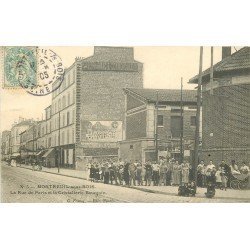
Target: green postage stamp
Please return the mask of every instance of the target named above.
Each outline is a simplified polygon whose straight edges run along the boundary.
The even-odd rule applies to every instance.
[[[33,87],[37,85],[37,47],[4,47],[4,80],[3,87],[6,88],[23,88],[21,87],[28,88]]]

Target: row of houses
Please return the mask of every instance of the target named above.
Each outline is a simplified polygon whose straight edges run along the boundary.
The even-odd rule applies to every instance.
[[[45,110],[45,119],[40,121],[28,120],[21,120],[9,130],[2,133],[2,158],[19,157],[23,160],[41,159],[50,167],[58,166],[79,169],[84,169],[87,163],[91,161],[99,161],[111,158],[121,158],[125,160],[139,160],[143,161],[156,160],[157,156],[181,159],[180,141],[182,136],[184,159],[192,162],[194,145],[197,90],[183,90],[182,95],[180,90],[167,90],[147,89],[143,88],[143,64],[135,60],[133,48],[123,47],[104,47],[96,46],[92,56],[87,58],[77,58],[71,67],[66,70],[63,82],[58,89],[53,91],[51,104]],[[246,47],[233,54],[229,53],[223,57],[221,62],[214,66],[214,78],[212,84],[209,78],[209,69],[203,72],[202,89],[203,108],[202,117],[202,150],[199,157],[208,160],[217,160],[233,158],[244,160],[249,159],[249,109],[250,57],[249,48]],[[196,84],[199,76],[194,76],[189,83]],[[223,93],[227,93],[228,97],[224,100]],[[219,101],[223,97],[223,105]]]

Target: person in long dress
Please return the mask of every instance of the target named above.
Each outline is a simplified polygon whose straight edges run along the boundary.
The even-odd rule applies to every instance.
[[[178,161],[176,161],[173,166],[173,185],[180,185],[181,181],[181,166],[180,166]]]
[[[181,174],[182,178],[182,183],[185,184],[189,183],[189,174],[190,168],[188,163],[184,163],[186,164],[182,164]]]

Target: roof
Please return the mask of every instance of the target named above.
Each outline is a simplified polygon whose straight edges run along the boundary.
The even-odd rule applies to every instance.
[[[16,123],[17,124],[13,124],[12,128],[20,126],[28,125],[32,125],[34,121],[31,119],[27,120],[26,120]]]
[[[213,66],[214,73],[219,72],[227,72],[232,71],[247,70],[250,74],[250,47],[243,47],[243,48],[232,54],[232,55],[225,58],[220,61]],[[189,80],[189,83],[197,83],[199,75],[195,76]],[[204,77],[210,74],[210,68],[209,68],[202,72],[202,77]]]
[[[180,102],[181,97],[181,93],[180,89],[142,89],[128,88],[123,91],[132,93],[141,97],[149,102],[157,102],[157,90],[158,92],[158,101],[161,102],[172,102],[170,103],[176,102]],[[183,102],[191,102],[196,103],[197,101],[197,91],[195,90],[183,90],[182,94],[183,96]]]

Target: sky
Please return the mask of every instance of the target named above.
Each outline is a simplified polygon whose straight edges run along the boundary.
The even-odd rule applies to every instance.
[[[143,46],[139,47],[134,47],[134,54],[135,60],[142,62],[144,66],[143,76],[144,78],[144,88],[175,89],[179,89],[180,87],[181,77],[183,77],[183,89],[194,89],[195,85],[191,84],[188,84],[188,80],[198,73],[199,67],[199,47],[193,47],[189,46],[181,47],[176,47],[172,46],[166,47],[160,47],[156,46],[152,47]],[[27,118],[42,119],[42,113],[44,118],[44,108],[50,105],[51,101],[51,95],[45,96],[33,96],[27,93],[23,90],[13,90],[1,89],[1,131],[10,129],[12,124],[20,117]],[[72,65],[76,57],[87,57],[92,55],[94,47],[46,47],[52,50],[60,56],[64,65],[66,68]],[[210,66],[210,47],[204,47],[203,60],[203,70]],[[221,47],[214,47],[214,63],[215,63],[221,60]],[[240,47],[232,48],[232,53],[239,49]],[[1,69],[0,75],[4,73]],[[1,75],[0,79],[4,79]]]

